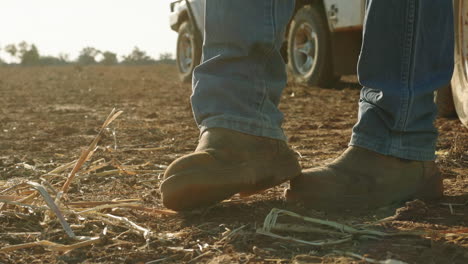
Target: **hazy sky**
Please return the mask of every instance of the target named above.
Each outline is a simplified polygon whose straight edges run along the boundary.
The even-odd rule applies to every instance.
[[[60,53],[68,53],[72,59],[76,58],[80,50],[86,46],[91,46],[101,50],[108,50],[116,53],[120,56],[130,53],[134,46],[137,46],[154,58],[158,58],[159,54],[165,52],[175,53],[175,47],[177,34],[169,28],[169,8],[170,0],[0,0],[0,47],[13,43],[17,43],[23,40],[37,45],[41,55],[52,55],[56,56]],[[0,50],[0,57],[4,59],[9,60],[5,52]]]

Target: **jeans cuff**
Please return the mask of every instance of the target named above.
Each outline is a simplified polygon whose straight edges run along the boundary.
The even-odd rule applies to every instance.
[[[280,128],[274,128],[257,120],[247,118],[237,117],[226,115],[217,116],[205,119],[199,126],[200,131],[200,135],[207,129],[216,127],[229,129],[243,133],[258,136],[271,138],[279,140],[287,141],[284,131]]]
[[[421,148],[398,147],[390,145],[391,140],[390,138],[386,141],[378,140],[377,142],[375,138],[368,137],[364,135],[353,133],[349,145],[352,146],[356,146],[364,148],[382,154],[396,157],[409,160],[428,161],[435,160],[436,157],[434,148],[419,149]]]

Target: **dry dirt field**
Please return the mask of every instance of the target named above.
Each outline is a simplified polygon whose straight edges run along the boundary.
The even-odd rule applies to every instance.
[[[436,124],[440,132],[438,163],[444,175],[445,196],[442,200],[430,202],[414,201],[405,205],[364,213],[348,212],[329,214],[285,203],[281,197],[286,184],[245,199],[236,196],[218,205],[198,211],[177,214],[163,208],[158,190],[164,169],[172,160],[193,150],[197,143],[198,132],[192,119],[189,100],[191,86],[177,82],[175,66],[162,65],[147,67],[92,67],[0,68],[0,263],[390,263],[400,262],[375,262],[393,259],[409,263],[468,263],[468,130],[456,119],[437,119]],[[290,84],[283,94],[281,107],[286,117],[285,129],[292,147],[298,152],[303,167],[317,166],[334,158],[346,148],[352,126],[356,119],[359,86],[352,77],[343,79],[334,89],[311,88]],[[277,219],[284,229],[271,232],[291,238],[287,240],[256,233],[263,227],[265,218],[274,207],[317,219],[334,221],[361,229],[370,229],[388,233],[413,232],[402,236],[364,235],[358,232],[348,236],[346,228],[331,229],[299,219],[283,216]],[[77,172],[67,193],[53,202],[79,158],[98,134],[101,126],[113,108],[123,111],[102,133],[98,145]],[[348,241],[332,245],[306,245],[292,240],[336,242],[343,238]],[[66,233],[56,214],[49,209],[55,206],[56,210],[77,237]],[[304,232],[293,232],[285,227],[295,227]]]

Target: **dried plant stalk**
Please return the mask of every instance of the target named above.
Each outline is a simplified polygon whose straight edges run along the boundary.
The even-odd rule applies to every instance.
[[[119,116],[122,112],[123,111],[116,111],[115,108],[114,108],[109,115],[101,127],[100,130],[97,135],[88,147],[81,155],[75,164],[75,165],[72,170],[68,176],[67,180],[64,184],[61,191],[62,193],[66,193],[77,172],[82,166],[92,155],[98,143],[101,138],[104,131],[107,126]]]
[[[107,219],[111,223],[116,221],[121,223],[132,230],[136,231],[137,233],[141,233],[145,239],[148,239],[151,234],[152,234],[151,230],[145,228],[138,225],[132,221],[125,217],[115,216],[116,215],[98,213],[94,212],[93,214],[101,217],[102,220],[102,218]]]
[[[137,210],[144,211],[149,213],[153,213],[163,215],[175,215],[178,213],[176,212],[171,210],[167,210],[161,209],[151,208],[139,206],[133,206],[130,208]]]
[[[15,236],[39,236],[43,233],[39,232],[7,232],[5,233],[0,233],[0,235]]]
[[[88,201],[70,202],[66,202],[65,205],[75,207],[81,207],[79,208],[87,207],[91,207],[108,204],[117,204],[124,203],[139,202],[142,200],[140,199],[123,199],[125,200],[107,201]]]
[[[359,229],[336,222],[303,216],[296,213],[284,210],[273,208],[269,214],[265,218],[263,227],[257,230],[257,233],[273,237],[316,246],[332,245],[350,241],[355,236],[364,236],[377,239],[379,237],[400,236],[415,235],[417,236],[427,234],[427,232],[411,232],[387,233],[370,229]],[[317,241],[306,241],[294,238],[278,235],[271,232],[272,230],[283,231],[292,231],[322,233],[333,235],[340,235],[343,237],[335,240]],[[294,225],[278,224],[277,220],[280,215],[286,215],[292,217],[301,219],[304,221],[335,229],[338,231],[331,231],[328,229],[304,226]]]
[[[15,245],[9,246],[4,247],[0,249],[0,252],[5,252],[3,253],[14,251],[21,249],[29,248],[37,246],[42,246],[47,248],[50,250],[54,251],[67,252],[71,250],[87,246],[101,242],[101,238],[97,237],[95,237],[85,241],[80,242],[70,245],[65,245],[56,243],[46,240],[38,241],[34,242]]]
[[[339,254],[348,256],[353,257],[366,262],[368,263],[381,264],[406,264],[408,263],[404,262],[398,260],[392,259],[388,259],[383,261],[377,260],[370,258],[351,252],[347,252],[335,250],[332,252]]]
[[[0,190],[0,194],[9,192],[20,188],[23,187],[27,186],[28,185],[24,182],[22,182],[20,183],[15,185],[7,188],[1,191]]]
[[[137,206],[140,204],[132,203],[122,203],[118,204],[105,204],[90,208],[77,212],[77,214],[88,213],[88,212],[97,211],[105,209],[108,209],[113,208],[111,209],[118,208],[130,208],[133,206]]]
[[[291,237],[283,236],[279,235],[266,231],[262,229],[257,229],[257,233],[275,238],[283,239],[284,240],[296,242],[313,246],[323,246],[334,245],[344,243],[352,240],[352,236],[348,236],[342,239],[328,240],[308,241]]]
[[[0,200],[4,200],[13,201],[19,200],[25,197],[22,196],[10,195],[9,195],[0,195]]]
[[[70,168],[71,168],[76,164],[77,160],[74,160],[74,161],[64,164],[54,169],[46,174],[44,175],[50,175],[48,174],[54,175],[59,174]]]
[[[14,205],[22,207],[30,208],[34,210],[46,210],[49,208],[45,207],[41,207],[28,204],[18,202],[9,200],[0,199],[0,203],[2,203]],[[1,207],[0,210],[2,210]]]
[[[59,220],[61,224],[68,236],[72,238],[76,238],[76,237],[70,226],[66,220],[58,207],[55,203],[54,201],[43,186],[37,183],[33,182],[26,182],[34,188],[39,191],[39,193],[43,196],[44,200],[50,209],[52,210]]]
[[[281,224],[277,223],[276,225],[271,227],[272,230],[281,231],[291,232],[306,233],[320,233],[336,235],[343,235],[343,233],[341,232],[326,230],[319,228],[309,226],[290,224]]]

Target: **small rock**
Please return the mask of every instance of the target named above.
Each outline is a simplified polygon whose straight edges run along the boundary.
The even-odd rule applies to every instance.
[[[415,220],[423,218],[427,216],[429,211],[429,209],[425,203],[422,201],[417,199],[412,201],[406,202],[405,206],[397,209],[395,214],[394,217],[395,220]]]
[[[146,118],[153,119],[158,117],[160,116],[156,113],[154,112],[152,113],[147,115]]]

